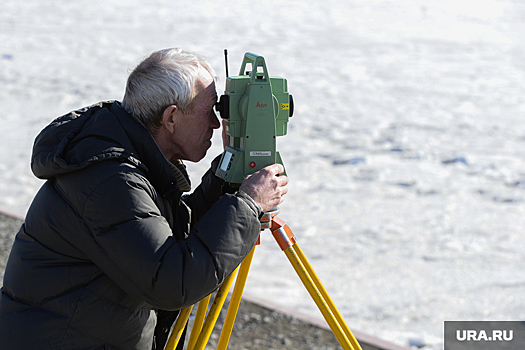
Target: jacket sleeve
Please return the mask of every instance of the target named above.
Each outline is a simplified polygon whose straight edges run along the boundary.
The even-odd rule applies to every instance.
[[[233,195],[222,196],[192,229],[190,236],[186,241],[177,241],[172,235],[171,228],[156,206],[154,199],[157,194],[146,179],[136,173],[119,173],[101,184],[89,196],[83,210],[83,216],[92,237],[84,248],[87,255],[118,285],[130,295],[140,299],[159,309],[170,310],[180,309],[196,302],[216,289],[223,281],[238,265],[254,245],[260,232],[259,210],[245,193],[240,192]]]
[[[190,208],[192,212],[192,224],[194,224],[202,218],[206,213],[219,199],[224,193],[223,186],[226,182],[215,175],[216,170],[220,161],[220,155],[212,161],[210,169],[202,176],[200,185],[194,190],[192,194],[183,197],[183,199]],[[231,189],[230,194],[235,192],[235,190]],[[255,202],[251,201],[256,205]]]

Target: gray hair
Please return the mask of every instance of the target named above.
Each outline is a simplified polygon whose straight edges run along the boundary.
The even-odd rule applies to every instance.
[[[191,113],[193,108],[192,102],[197,94],[196,83],[200,76],[199,71],[201,67],[205,69],[216,79],[215,71],[202,55],[176,48],[155,51],[140,63],[131,73],[128,78],[124,97],[122,103],[124,108],[149,129],[160,127],[163,113],[168,106],[175,105],[185,114]]]

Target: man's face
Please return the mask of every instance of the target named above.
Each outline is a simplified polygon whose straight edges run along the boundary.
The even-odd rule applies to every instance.
[[[201,77],[197,82],[198,93],[193,102],[193,111],[188,114],[179,113],[179,117],[172,140],[179,153],[177,158],[197,162],[204,158],[208,149],[211,147],[211,140],[214,129],[220,128],[220,123],[214,111],[214,107],[217,100],[217,96],[215,83],[210,73],[203,69]]]

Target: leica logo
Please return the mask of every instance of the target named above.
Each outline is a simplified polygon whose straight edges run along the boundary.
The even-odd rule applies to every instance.
[[[258,101],[256,105],[256,107],[258,107],[262,108],[267,107],[267,104],[263,103],[265,104],[262,104]]]

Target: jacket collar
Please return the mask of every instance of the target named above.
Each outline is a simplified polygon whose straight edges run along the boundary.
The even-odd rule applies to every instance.
[[[137,157],[132,153],[127,159],[138,166],[144,166],[153,185],[162,195],[172,199],[179,198],[183,191],[187,188],[179,189],[177,177],[172,170],[169,162],[162,153],[151,135],[144,125],[135,119],[130,113],[126,112],[119,102],[115,101],[110,108],[110,112],[114,114],[128,136]]]

